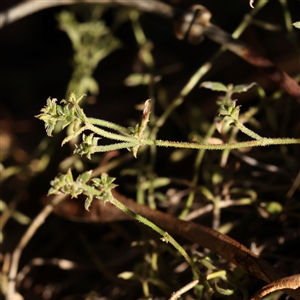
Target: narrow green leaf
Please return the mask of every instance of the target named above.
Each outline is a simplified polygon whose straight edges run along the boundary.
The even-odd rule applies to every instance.
[[[135,273],[127,271],[128,272],[123,272],[119,274],[118,273],[118,277],[123,279],[126,280],[130,280],[131,278],[131,280],[136,278],[136,277]]]
[[[170,178],[164,177],[160,177],[151,181],[149,180],[143,183],[141,186],[143,189],[147,189],[151,187],[150,186],[156,189],[157,188],[163,187],[169,185],[171,182]]]
[[[139,85],[144,84],[144,81],[146,82],[145,84],[148,84],[150,80],[149,74],[147,74],[148,76],[146,77],[146,74],[136,73],[132,73],[134,74],[130,74],[127,78],[125,78],[124,82],[126,86],[135,86]],[[146,80],[144,79],[147,78]]]
[[[266,203],[266,205],[265,209],[271,214],[278,214],[282,212],[283,210],[283,208],[281,204],[277,202],[273,201],[272,201],[268,203]]]
[[[234,290],[230,289],[224,289],[220,287],[217,286],[217,284],[215,284],[215,288],[219,294],[227,296],[233,295],[234,294]]]
[[[251,82],[253,83],[247,84],[237,85],[233,87],[233,88],[232,92],[235,93],[240,93],[245,92],[247,91],[255,85],[257,85],[257,83],[255,82]]]
[[[209,200],[213,200],[214,198],[214,197],[210,190],[204,186],[200,186],[198,187],[201,193]]]
[[[200,86],[201,87],[213,90],[214,91],[222,91],[227,92],[228,88],[223,84],[219,82],[213,82],[208,81],[201,83]]]
[[[89,211],[89,208],[92,202],[93,198],[92,194],[91,196],[90,194],[86,199],[84,205],[84,206],[87,211]]]

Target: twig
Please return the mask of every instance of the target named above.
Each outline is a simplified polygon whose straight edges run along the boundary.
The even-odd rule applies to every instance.
[[[252,296],[250,300],[258,300],[271,293],[275,291],[283,290],[287,289],[296,290],[300,288],[300,274],[296,274],[291,276],[285,277],[275,281],[265,286]]]
[[[21,239],[18,245],[13,252],[12,257],[11,265],[8,277],[9,282],[8,283],[7,295],[6,300],[13,300],[15,296],[16,277],[18,269],[19,261],[23,250],[37,230],[41,226],[52,211],[54,206],[66,199],[67,196],[61,195],[55,197],[51,203],[44,207],[44,208],[35,219],[34,219]]]
[[[287,198],[291,198],[296,191],[299,186],[300,186],[300,172],[299,170],[298,174],[293,182],[293,183],[286,196]]]
[[[189,283],[182,288],[176,292],[172,294],[172,296],[168,299],[171,300],[175,300],[180,298],[181,296],[181,295],[190,290],[194,287],[199,283],[199,279],[197,279]]]
[[[10,8],[5,11],[0,13],[0,29],[6,26],[38,11],[53,7],[59,6],[81,4],[120,4],[118,5],[133,7],[141,11],[158,14],[168,18],[172,18],[177,14],[177,10],[171,6],[155,0],[142,1],[130,0],[68,0],[53,0],[49,1],[31,0],[27,0],[16,5]]]

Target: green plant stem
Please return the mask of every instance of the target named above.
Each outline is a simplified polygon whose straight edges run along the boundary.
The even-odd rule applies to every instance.
[[[98,152],[103,152],[115,150],[117,149],[128,148],[132,149],[147,145],[152,146],[171,147],[184,149],[213,150],[228,150],[244,148],[253,147],[273,145],[281,145],[296,144],[300,144],[300,139],[290,138],[267,138],[261,137],[245,127],[240,121],[240,125],[239,129],[251,136],[256,138],[256,140],[235,143],[215,144],[194,143],[169,141],[158,140],[142,139],[140,140],[135,137],[127,137],[105,131],[92,125],[86,125],[86,128],[98,134],[108,138],[125,141],[127,143],[119,143],[110,145],[100,146],[94,146],[93,153]]]
[[[165,141],[159,140],[155,141],[149,140],[142,140],[140,145],[150,145],[154,144],[158,146],[167,147],[183,148],[190,149],[200,149],[213,150],[236,149],[262,146],[275,145],[298,144],[300,144],[300,139],[288,138],[263,138],[260,140],[234,143],[230,144],[203,144],[183,142]]]
[[[175,239],[166,232],[147,219],[137,214],[128,208],[122,203],[116,199],[110,194],[107,201],[108,201],[122,211],[135,219],[140,222],[149,227],[158,233],[163,237],[162,240],[174,246],[186,260],[192,268],[195,278],[200,278],[200,272],[194,262],[187,253],[181,246],[181,245],[177,243]],[[92,195],[97,198],[103,201],[103,192],[87,184],[78,182],[71,182],[70,185],[76,186],[78,190],[85,191],[84,194],[87,195]]]
[[[150,51],[152,47],[151,42],[148,41],[146,36],[139,21],[139,12],[135,11],[131,11],[130,16],[131,21],[135,38],[138,44],[140,49],[139,53],[143,62],[144,62],[148,69],[153,71],[154,65],[155,65],[153,55],[152,57],[151,51]]]
[[[216,278],[224,278],[227,274],[228,273],[224,270],[220,270],[222,271],[217,271],[206,276],[206,280],[210,280]]]
[[[219,56],[225,50],[221,49],[220,49],[212,56],[210,60],[209,60],[198,69],[198,70],[190,79],[180,92],[178,96],[172,101],[168,107],[164,112],[158,119],[155,124],[157,127],[161,127],[165,122],[171,113],[179,106],[183,103],[184,99],[191,91],[196,85],[203,76],[209,71],[212,66],[213,63]]]
[[[295,35],[293,35],[293,31],[294,33],[292,22],[293,24],[292,18],[290,12],[289,8],[288,10],[288,5],[286,1],[280,0],[279,1],[280,5],[281,4],[283,11],[284,19],[286,28],[288,32],[289,36],[289,38],[292,38],[292,42],[294,42],[297,47],[296,38],[295,40]]]
[[[106,131],[93,125],[89,123],[87,123],[86,128],[99,135],[110,139],[116,140],[123,141],[131,143],[136,143],[137,146],[139,143],[137,139],[133,137],[124,136]]]
[[[112,129],[120,132],[126,134],[127,131],[128,133],[128,129],[127,128],[111,122],[99,119],[93,118],[87,118],[88,123],[95,125],[96,125]]]
[[[184,99],[191,91],[197,84],[200,80],[212,67],[214,63],[220,55],[226,51],[226,47],[222,46],[214,53],[208,61],[204,63],[190,79],[180,92],[178,96],[173,100],[165,111],[157,121],[156,124],[157,127],[161,127],[165,122],[169,115],[179,106],[183,103]],[[243,32],[251,23],[252,18],[257,14],[260,9],[267,3],[265,0],[261,0],[255,5],[255,9],[250,12],[243,20],[241,23],[233,33],[232,36],[234,38],[238,38]]]
[[[275,145],[300,144],[300,139],[288,138],[265,138],[258,135],[249,129],[244,126],[239,120],[234,120],[237,127],[242,131],[248,135],[256,139],[257,140],[243,142],[223,144],[215,144],[193,143],[183,142],[167,141],[159,140],[143,139],[139,139],[134,136],[124,136],[106,131],[91,124],[87,122],[85,126],[79,130],[76,134],[77,136],[79,131],[90,130],[95,133],[101,136],[111,139],[118,140],[126,142],[103,146],[95,146],[93,153],[98,152],[102,152],[125,148],[130,148],[134,150],[134,154],[135,152],[141,146],[147,145],[150,146],[175,147],[176,148],[195,149],[202,150],[200,149],[211,150],[221,150],[230,149],[228,150],[260,146]],[[69,136],[62,142],[64,143],[73,136]]]
[[[94,150],[93,153],[100,152],[106,152],[115,150],[120,149],[132,148],[138,145],[137,144],[136,142],[129,142],[127,143],[120,143],[108,145],[100,146],[95,146],[93,150]]]
[[[240,114],[239,120],[241,120],[240,122],[243,124],[249,121],[254,115],[258,113],[259,109],[258,107],[253,107],[246,112],[241,115]],[[221,156],[220,165],[222,167],[224,167],[226,164],[230,153],[230,149],[225,149],[227,150],[224,150]],[[231,129],[230,135],[227,141],[230,143],[235,140],[238,133],[238,128],[236,127]]]
[[[269,2],[264,0],[260,0],[256,3],[255,4],[255,8],[249,12],[250,13],[246,15],[241,23],[236,29],[232,35],[233,38],[239,38],[240,36],[244,31],[251,23],[254,16],[258,13],[260,9],[268,3]]]
[[[223,167],[226,165],[229,155],[231,150],[229,149],[225,149],[222,154],[221,157],[220,162],[220,166]],[[228,143],[230,143],[235,140],[238,132],[239,131],[237,127],[236,127],[231,130],[228,140]]]
[[[235,120],[234,124],[236,124],[234,125],[244,133],[249,136],[259,141],[263,139],[263,137],[262,137],[251,130],[243,125],[243,123],[238,120]]]
[[[142,186],[145,181],[145,176],[141,170],[142,169],[138,169],[137,176],[136,194],[136,199],[137,203],[145,205],[146,201],[145,200],[145,193],[143,188],[142,187]],[[145,156],[143,156],[142,159],[142,161],[144,157],[145,159]]]
[[[150,80],[148,86],[148,96],[151,101],[151,109],[152,113],[150,115],[150,126],[151,130],[150,135],[150,139],[156,140],[156,135],[157,131],[155,126],[156,118],[153,112],[155,111],[155,101],[156,97],[155,88],[155,81],[153,80],[157,72],[155,69],[155,61],[151,51],[153,47],[151,41],[148,41],[143,29],[139,20],[139,13],[136,11],[132,11],[130,15],[133,31],[137,43],[139,47],[139,56],[147,68],[150,75]],[[156,145],[152,145],[149,150],[150,154],[147,176],[150,181],[153,181],[154,173],[153,167],[155,166],[157,149],[156,151]],[[155,189],[151,183],[148,191],[147,198],[149,207],[156,210],[155,195]],[[142,184],[138,184],[137,194],[140,196],[137,198],[144,201],[145,195],[145,191],[141,189],[141,185]],[[139,183],[146,179],[139,172],[137,180]],[[147,153],[144,153],[143,161],[146,161],[147,157]]]
[[[199,172],[200,166],[204,156],[206,149],[202,149],[198,151],[195,161],[194,168],[194,173],[191,185],[191,192],[190,192],[184,208],[180,215],[179,214],[179,219],[183,219],[187,216],[194,201],[195,195],[195,189],[197,185],[199,176]],[[216,127],[214,122],[210,127],[203,141],[207,141],[210,137],[212,137],[215,131]]]
[[[182,247],[179,243],[177,243],[175,239],[166,232],[147,219],[135,213],[129,209],[123,204],[119,201],[113,197],[110,199],[110,203],[112,204],[121,210],[125,213],[134,218],[138,221],[149,227],[158,233],[163,237],[162,240],[173,245],[186,260],[190,265],[192,268],[195,278],[199,278],[200,274],[199,270],[192,259]]]

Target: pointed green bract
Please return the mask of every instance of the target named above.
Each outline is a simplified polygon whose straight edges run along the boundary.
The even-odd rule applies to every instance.
[[[49,190],[48,195],[62,193],[70,196],[76,198],[81,194],[87,196],[86,200],[84,205],[86,210],[88,210],[94,198],[97,198],[105,202],[109,201],[113,198],[112,191],[117,185],[113,183],[116,178],[110,177],[105,173],[101,173],[101,178],[91,178],[92,171],[85,172],[78,176],[76,180],[74,180],[70,168],[66,174],[61,174],[54,179],[50,182],[51,186]]]
[[[293,26],[299,29],[300,29],[300,21],[296,21],[298,22],[293,23]]]

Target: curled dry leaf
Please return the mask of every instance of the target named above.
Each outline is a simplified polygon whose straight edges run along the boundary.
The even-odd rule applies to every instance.
[[[300,288],[300,274],[296,274],[291,276],[285,277],[275,281],[265,286],[256,293],[250,300],[258,300],[272,292],[288,289],[296,290],[296,289]]]

